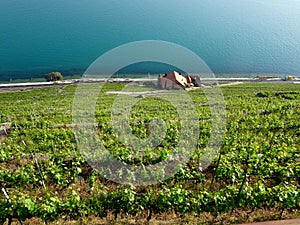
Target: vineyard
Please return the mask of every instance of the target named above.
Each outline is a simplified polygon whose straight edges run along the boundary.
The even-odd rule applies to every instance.
[[[164,215],[167,221],[170,215],[176,219],[176,224],[181,222],[207,224],[229,224],[255,220],[268,220],[299,216],[300,198],[300,85],[296,84],[246,83],[237,85],[222,87],[226,110],[226,132],[221,144],[221,148],[214,160],[207,168],[202,168],[200,162],[202,152],[210,138],[211,122],[210,108],[204,93],[195,90],[188,93],[197,109],[200,131],[197,140],[197,149],[192,155],[188,163],[173,176],[154,184],[142,186],[124,185],[116,183],[100,175],[98,171],[92,168],[81,153],[74,134],[77,125],[72,123],[72,105],[77,85],[59,86],[34,90],[0,93],[0,123],[8,124],[0,138],[0,183],[2,190],[0,194],[0,223],[13,221],[17,224],[34,218],[40,222],[65,221],[74,221],[86,223],[85,217],[124,224],[131,222],[125,218],[139,218],[139,222],[135,221],[131,224],[150,222]],[[166,122],[166,136],[156,148],[145,150],[142,156],[117,139],[111,124],[111,109],[117,94],[107,94],[108,91],[121,91],[125,84],[107,83],[101,89],[95,114],[99,138],[114,158],[128,164],[139,165],[149,165],[165,160],[174,150],[180,138],[180,125],[177,111],[168,101],[152,97],[142,96],[131,110],[130,119],[130,127],[133,134],[142,139],[149,135],[149,122],[158,116]],[[146,88],[140,85],[141,92]],[[256,212],[265,212],[260,215]]]

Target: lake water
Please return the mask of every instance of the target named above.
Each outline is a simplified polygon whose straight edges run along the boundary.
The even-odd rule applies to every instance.
[[[106,51],[125,43],[142,40],[162,40],[176,43],[193,51],[201,57],[215,73],[300,73],[300,0],[191,0],[187,1],[179,0],[87,0],[0,0],[0,79],[16,78],[32,76],[43,76],[44,72],[56,70],[68,73],[81,73],[96,59]],[[153,68],[140,68],[130,72],[144,72]]]

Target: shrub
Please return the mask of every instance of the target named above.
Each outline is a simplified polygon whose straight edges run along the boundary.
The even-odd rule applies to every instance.
[[[63,80],[63,77],[61,73],[59,72],[53,72],[45,74],[45,79],[48,81],[46,82],[52,81],[56,81]]]

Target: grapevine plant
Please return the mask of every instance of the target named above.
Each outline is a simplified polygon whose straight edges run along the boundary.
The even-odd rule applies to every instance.
[[[59,218],[76,219],[90,215],[105,217],[112,212],[117,218],[120,213],[136,214],[142,211],[149,211],[148,220],[152,214],[171,211],[181,215],[191,212],[198,214],[209,212],[215,215],[221,212],[229,212],[236,209],[252,210],[256,208],[267,208],[278,207],[284,210],[300,210],[300,87],[296,84],[241,84],[222,88],[226,104],[226,133],[223,139],[222,146],[215,160],[206,168],[201,168],[200,162],[202,153],[210,137],[210,108],[204,93],[190,90],[189,94],[194,102],[198,112],[200,132],[197,147],[189,162],[180,169],[174,176],[152,185],[137,187],[115,183],[101,176],[87,162],[77,146],[73,130],[71,113],[74,94],[76,89],[75,85],[47,88],[37,90],[1,93],[0,123],[10,123],[10,128],[1,140],[0,153],[0,184],[8,196],[0,193],[0,221],[4,222],[7,218],[14,217],[22,221],[32,217],[38,217],[45,221],[52,221]],[[131,109],[130,126],[133,134],[140,138],[146,138],[149,134],[149,122],[160,112],[159,117],[168,122],[166,136],[155,149],[147,149],[142,156],[138,154],[125,144],[119,141],[113,131],[110,119],[112,107],[116,94],[104,94],[109,91],[122,89],[123,84],[110,83],[103,86],[95,114],[99,136],[104,145],[115,158],[129,164],[142,165],[154,164],[168,158],[178,143],[180,135],[180,125],[176,111],[167,101],[149,97],[143,98]],[[263,91],[263,95],[256,94]]]

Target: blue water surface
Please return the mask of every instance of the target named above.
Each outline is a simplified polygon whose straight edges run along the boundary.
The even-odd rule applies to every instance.
[[[162,40],[176,43],[193,51],[201,57],[215,73],[288,73],[295,74],[300,73],[300,0],[294,0],[167,0],[53,0],[0,0],[0,79],[15,78],[30,76],[41,76],[45,72],[57,70],[67,73],[81,73],[99,56],[110,49],[129,42],[143,40]],[[149,68],[143,68],[144,71],[130,71],[133,72],[146,72]]]

